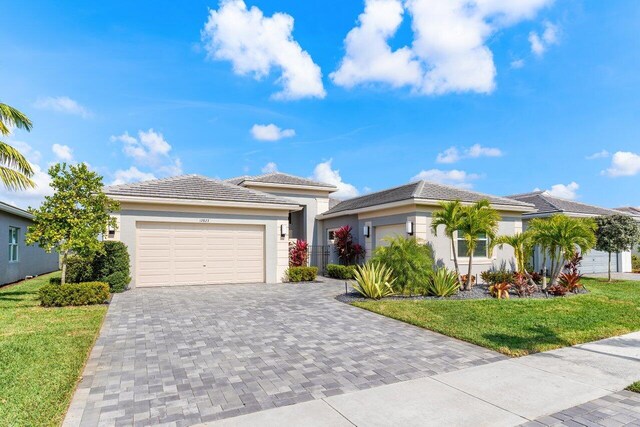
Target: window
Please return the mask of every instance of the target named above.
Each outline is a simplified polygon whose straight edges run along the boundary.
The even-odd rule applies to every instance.
[[[337,231],[337,229],[330,229],[332,230],[327,230],[327,240],[328,244],[333,244],[335,240],[335,231]]]
[[[15,227],[9,227],[9,262],[16,262],[19,260],[18,255],[19,228]]]
[[[483,233],[478,234],[477,241],[473,256],[476,257],[488,257],[488,249],[489,245],[487,236]],[[458,231],[457,245],[458,257],[468,257],[468,248],[466,240],[462,237],[462,233]]]

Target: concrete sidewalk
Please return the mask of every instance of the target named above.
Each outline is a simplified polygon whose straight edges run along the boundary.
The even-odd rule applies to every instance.
[[[327,426],[383,426],[396,425],[411,426],[438,425],[511,426],[526,423],[609,395],[640,379],[640,332],[619,337],[514,359],[506,360],[434,376],[393,384],[237,417],[206,424],[208,426]]]

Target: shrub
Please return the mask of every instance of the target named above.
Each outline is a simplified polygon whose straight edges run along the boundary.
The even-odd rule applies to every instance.
[[[365,255],[365,251],[363,247],[357,243],[353,243],[352,226],[346,225],[335,231],[334,235],[336,251],[340,260],[346,265],[351,265],[358,262]]]
[[[433,254],[430,246],[420,243],[414,238],[407,238],[400,236],[387,239],[388,245],[379,247],[375,251],[371,262],[384,265],[394,272],[394,291],[403,293],[407,292],[411,294],[416,293],[424,293],[431,274],[433,270]]]
[[[575,271],[569,271],[571,272],[561,273],[559,277],[559,285],[563,286],[568,292],[572,292],[576,293],[582,286],[580,282],[582,275]]]
[[[61,285],[61,277],[53,277],[49,278],[49,284],[52,285]]]
[[[101,282],[85,282],[86,283],[56,285],[49,284],[41,287],[39,291],[39,297],[41,305],[45,307],[80,306],[85,305],[103,304],[107,302],[110,296],[108,284]]]
[[[124,272],[119,271],[111,274],[103,278],[102,281],[108,283],[109,287],[111,293],[116,293],[123,292],[128,284],[129,284],[131,280],[129,276]]]
[[[353,279],[356,266],[347,266],[335,264],[328,264],[326,268],[327,274],[328,277],[337,279],[348,280]]]
[[[557,296],[563,296],[567,294],[568,290],[566,287],[559,283],[548,288],[547,291],[549,294]]]
[[[451,271],[445,268],[440,268],[431,274],[426,286],[425,289],[427,295],[439,297],[448,297],[457,293],[460,288],[460,283],[457,275],[455,271]]]
[[[294,282],[313,281],[316,279],[318,268],[316,267],[298,266],[300,267],[290,267],[286,272],[286,277],[289,282]]]
[[[392,279],[393,270],[382,264],[371,262],[363,266],[357,266],[355,272],[354,277],[356,284],[352,287],[362,295],[367,298],[378,299],[395,294],[392,285],[396,279]]]
[[[489,270],[481,273],[481,278],[485,284],[490,285],[494,285],[500,283],[513,283],[514,279],[514,273],[510,271],[502,270]]]
[[[290,267],[294,267],[307,266],[308,260],[308,243],[302,240],[298,240],[290,245],[289,256],[289,263]]]
[[[527,297],[532,295],[538,290],[537,286],[532,285],[529,281],[524,274],[516,273],[514,276],[514,280],[512,285],[519,297]],[[532,276],[533,281],[535,281]]]
[[[511,288],[511,284],[507,283],[499,283],[492,285],[488,288],[492,296],[496,297],[498,299],[509,299],[509,289]]]
[[[634,254],[633,256],[632,254],[632,270],[635,272],[640,272],[640,256]]]
[[[102,281],[111,283],[106,279],[116,273],[123,273],[116,278],[117,288],[112,289],[111,292],[122,292],[130,282],[130,257],[126,245],[118,241],[104,241],[102,244],[103,252],[95,254],[92,264],[94,281]],[[125,281],[124,285],[120,284]]]
[[[94,281],[95,279],[93,272],[92,260],[76,255],[68,256],[66,268],[66,283],[77,283]]]

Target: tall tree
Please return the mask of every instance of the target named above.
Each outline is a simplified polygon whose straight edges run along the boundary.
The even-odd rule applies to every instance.
[[[23,189],[35,187],[35,183],[30,179],[34,173],[33,169],[30,164],[22,154],[15,148],[5,142],[0,141],[0,180],[7,189],[14,190]],[[0,103],[0,135],[7,136],[11,133],[11,128],[15,127],[29,131],[32,129],[32,123],[28,117],[18,110],[8,105]]]
[[[107,233],[109,227],[116,227],[116,222],[110,213],[119,209],[119,204],[106,196],[102,191],[103,185],[101,176],[89,170],[84,163],[68,166],[63,163],[52,165],[48,172],[52,179],[51,186],[55,191],[52,196],[47,196],[39,209],[29,209],[34,216],[34,224],[30,226],[26,238],[28,244],[37,244],[47,251],[55,250],[61,254],[62,272],[62,283],[66,282],[66,271],[68,255],[74,253],[83,256],[90,256],[102,250],[98,237]]]
[[[514,256],[516,263],[517,272],[523,274],[527,273],[526,268],[526,262],[529,258],[532,252],[533,244],[532,245],[531,233],[526,231],[521,233],[516,233],[512,235],[501,235],[496,237],[491,243],[491,247],[500,246],[501,249],[504,244],[512,247],[514,251]]]
[[[550,271],[551,285],[555,285],[561,272],[567,260],[571,259],[578,249],[583,254],[594,248],[596,241],[595,233],[596,223],[592,218],[575,218],[560,214],[548,218],[536,218],[531,221],[528,229],[532,234],[533,243],[539,246],[545,257],[545,265],[547,255],[551,261]]]
[[[460,278],[460,273],[454,238],[455,233],[462,225],[462,206],[459,200],[446,202],[439,202],[440,209],[433,212],[432,216],[431,229],[435,236],[437,236],[437,228],[443,224],[445,235],[450,238],[452,250],[455,269],[458,278]]]
[[[467,248],[467,255],[469,259],[468,266],[467,280],[464,286],[464,290],[470,290],[472,282],[472,270],[474,254],[477,244],[479,235],[484,235],[490,240],[495,239],[500,219],[499,213],[491,207],[490,203],[487,199],[483,199],[470,206],[464,206],[462,209],[462,222],[459,231],[466,242]],[[491,248],[489,247],[489,253]]]
[[[636,220],[629,216],[618,214],[613,215],[597,217],[596,220],[597,227],[596,232],[596,243],[595,248],[598,250],[608,252],[609,263],[608,264],[608,281],[611,282],[611,261],[612,253],[616,253],[626,251],[631,251],[636,244],[640,241],[640,226]]]

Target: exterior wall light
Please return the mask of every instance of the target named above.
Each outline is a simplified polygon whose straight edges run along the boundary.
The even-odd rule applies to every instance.
[[[412,221],[407,221],[406,224],[406,233],[409,235],[413,235],[414,233],[414,225]]]
[[[370,236],[370,226],[366,225],[363,227],[363,231],[364,237],[369,238]]]

